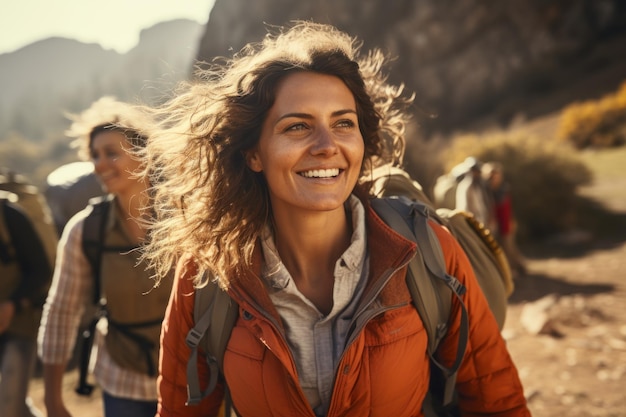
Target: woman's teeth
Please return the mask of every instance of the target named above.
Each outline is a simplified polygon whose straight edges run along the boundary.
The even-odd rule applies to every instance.
[[[302,172],[301,175],[307,178],[325,178],[336,177],[339,173],[339,169],[334,169],[313,170]]]

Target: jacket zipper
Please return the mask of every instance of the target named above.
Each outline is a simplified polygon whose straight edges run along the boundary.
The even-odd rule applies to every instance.
[[[388,269],[382,277],[378,280],[374,291],[370,291],[371,295],[361,306],[354,316],[351,323],[350,327],[355,326],[353,330],[351,331],[345,346],[344,353],[354,341],[360,332],[371,319],[380,314],[387,311],[398,307],[399,305],[384,307],[374,310],[368,313],[368,308],[376,299],[393,275],[395,274],[409,263],[413,256],[409,256],[397,267],[393,269]],[[339,361],[340,363],[343,356],[342,356]]]
[[[340,365],[346,352],[361,331],[371,319],[385,312],[399,307],[400,305],[389,306],[376,309],[368,313],[368,308],[376,299],[385,286],[394,274],[407,265],[416,253],[414,250],[400,265],[392,269],[387,269],[383,275],[377,281],[373,291],[370,291],[371,296],[361,306],[355,315],[350,326],[356,325],[351,332],[335,370],[335,376],[334,380],[336,385],[341,376],[338,371]],[[256,301],[248,297],[245,297],[248,303],[264,318],[268,321],[280,337],[281,342],[288,355],[293,369],[297,370],[293,356],[286,342],[286,337],[280,329],[280,327],[273,317],[266,312]],[[308,405],[308,402],[297,380],[293,382],[300,394],[303,401]],[[334,403],[332,394],[327,415],[331,415],[331,411]],[[308,409],[313,416],[314,414],[309,405]],[[269,346],[261,341],[270,351]]]
[[[338,386],[343,375],[339,372],[339,368],[347,351],[360,333],[373,318],[387,311],[400,307],[402,305],[395,305],[374,309],[368,312],[368,308],[376,299],[382,290],[394,274],[407,265],[416,253],[414,250],[400,265],[393,269],[388,269],[382,277],[378,280],[374,291],[370,292],[372,294],[355,315],[350,326],[355,326],[353,330],[351,331],[335,370],[334,386]],[[333,394],[331,398],[327,415],[331,416],[334,404],[335,391],[333,387]]]

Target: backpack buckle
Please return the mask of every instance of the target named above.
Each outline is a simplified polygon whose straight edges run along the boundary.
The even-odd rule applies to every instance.
[[[460,296],[464,295],[466,291],[466,287],[455,277],[445,273],[444,276],[446,284],[453,292]]]
[[[432,212],[426,205],[421,203],[422,202],[417,202],[408,200],[409,203],[411,208],[411,214],[417,213],[426,218],[430,218],[432,214]]]
[[[204,333],[199,331],[194,328],[193,328],[191,329],[190,329],[187,335],[185,340],[186,344],[189,348],[193,349],[197,347]]]

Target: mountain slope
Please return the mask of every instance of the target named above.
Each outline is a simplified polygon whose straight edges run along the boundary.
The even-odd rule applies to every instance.
[[[72,39],[53,37],[33,43],[14,52],[0,55],[0,88],[3,93],[0,97],[0,104],[5,105],[20,99],[24,94],[34,90],[45,89],[46,94],[61,92],[86,83],[105,74],[117,71],[122,63],[124,57],[115,51],[103,49],[99,44],[86,44]]]
[[[64,38],[50,38],[36,42],[14,52],[0,55],[0,120],[0,140],[10,131],[37,141],[42,132],[62,129],[64,111],[78,112],[102,95],[112,95],[124,100],[154,100],[165,95],[172,83],[188,76],[196,53],[196,46],[202,33],[203,25],[188,19],[178,19],[160,23],[142,31],[137,46],[125,54],[103,49],[99,44],[87,44]]]

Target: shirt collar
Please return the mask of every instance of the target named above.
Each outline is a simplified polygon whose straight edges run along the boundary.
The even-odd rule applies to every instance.
[[[355,195],[351,195],[346,203],[346,208],[351,210],[352,215],[353,231],[350,245],[337,261],[335,269],[335,275],[343,269],[352,272],[358,272],[362,267],[366,254],[365,210],[363,204]],[[284,289],[292,278],[283,264],[276,248],[272,232],[268,225],[266,226],[261,237],[261,242],[264,259],[264,265],[262,271],[262,276],[270,287],[276,290]]]

